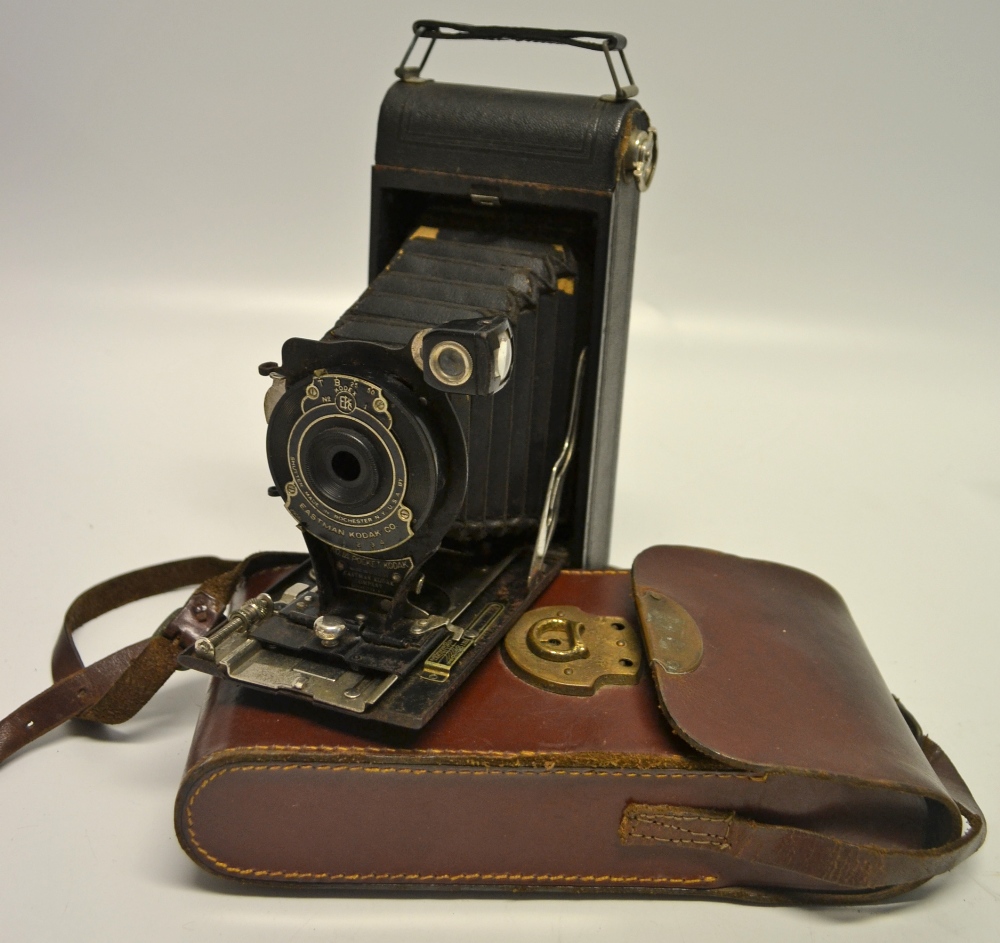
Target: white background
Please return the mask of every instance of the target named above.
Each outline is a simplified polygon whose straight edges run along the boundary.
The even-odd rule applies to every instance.
[[[644,105],[661,131],[660,172],[642,204],[613,549],[618,565],[651,543],[690,543],[794,564],[820,574],[843,592],[889,684],[953,757],[989,816],[998,814],[998,681],[1000,234],[999,9],[991,3],[807,2],[574,3],[62,2],[0,0],[0,390],[0,570],[4,577],[0,713],[46,686],[48,653],[64,608],[78,591],[116,572],[179,556],[299,547],[298,534],[267,488],[258,362],[275,358],[286,336],[319,336],[365,286],[369,174],[378,106],[418,16],[624,31]],[[135,720],[115,730],[54,732],[0,769],[0,936],[12,940],[298,940],[459,939],[687,940],[716,939],[990,940],[1000,919],[1000,851],[993,840],[971,861],[902,902],[863,910],[763,909],[694,901],[316,897],[251,891],[201,875],[172,837],[172,802],[205,683],[178,675]],[[609,82],[599,55],[564,48],[439,43],[427,73],[441,79],[601,94]],[[153,630],[173,600],[155,600],[83,630],[80,645],[89,660]]]

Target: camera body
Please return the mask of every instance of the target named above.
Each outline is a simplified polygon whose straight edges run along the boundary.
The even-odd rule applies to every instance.
[[[369,288],[321,340],[288,339],[280,360],[260,366],[273,383],[266,397],[267,455],[274,488],[303,534],[310,560],[181,658],[182,663],[267,690],[282,691],[357,716],[403,727],[422,727],[563,566],[598,568],[607,562],[638,204],[655,162],[655,131],[628,89],[603,98],[434,83],[404,62],[382,104],[372,179]]]

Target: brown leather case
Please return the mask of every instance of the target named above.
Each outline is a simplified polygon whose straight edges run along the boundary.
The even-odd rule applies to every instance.
[[[176,830],[187,853],[208,872],[253,881],[380,889],[607,891],[709,895],[772,902],[792,899],[855,903],[897,894],[950,867],[981,844],[985,824],[950,763],[901,710],[885,686],[841,598],[827,584],[800,570],[691,548],[656,547],[639,556],[632,571],[563,572],[536,606],[572,605],[595,615],[619,616],[644,629],[652,662],[634,686],[605,686],[588,698],[552,693],[520,679],[498,647],[427,727],[417,733],[385,729],[216,681],[198,726],[176,805]],[[699,636],[701,660],[685,672],[664,656],[680,627]],[[650,594],[672,606],[673,622],[649,615]]]

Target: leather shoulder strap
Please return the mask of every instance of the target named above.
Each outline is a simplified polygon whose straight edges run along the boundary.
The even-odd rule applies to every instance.
[[[64,722],[74,717],[109,724],[121,723],[133,716],[157,691],[176,668],[176,655],[217,623],[242,578],[260,570],[297,565],[305,558],[302,554],[262,553],[237,561],[208,557],[189,558],[144,568],[110,579],[85,591],[69,606],[55,645],[52,662],[53,685],[0,721],[0,762]],[[152,637],[135,643],[85,667],[72,637],[74,631],[87,622],[122,605],[192,584],[200,584],[184,606],[171,615]]]

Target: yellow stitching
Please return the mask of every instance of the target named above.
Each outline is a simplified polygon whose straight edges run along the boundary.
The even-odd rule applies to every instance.
[[[649,840],[660,843],[692,844],[693,845],[714,845],[723,850],[730,848],[728,843],[717,840],[718,837],[708,840],[687,839],[677,838],[668,838],[645,834],[640,832],[633,832],[632,836]],[[695,834],[709,834],[707,833],[692,833]]]
[[[221,768],[204,779],[188,800],[185,812],[189,839],[196,850],[217,868],[233,875],[266,878],[276,877],[336,881],[436,881],[486,880],[520,882],[534,881],[543,882],[576,882],[687,885],[714,883],[718,878],[709,875],[689,878],[652,877],[605,875],[524,875],[471,873],[454,875],[444,874],[341,874],[256,870],[252,868],[243,869],[230,865],[211,855],[197,840],[193,824],[193,806],[198,796],[211,782],[229,772],[261,771],[278,771],[298,769],[317,770],[384,772],[411,772],[410,770],[389,768],[369,770],[362,767],[345,767],[306,765],[272,766],[256,765]],[[671,778],[684,778],[685,774],[673,774]],[[426,772],[466,772],[430,770]],[[467,771],[481,773],[506,771]]]
[[[659,825],[670,830],[714,839],[718,841],[722,841],[724,836],[714,833],[683,828],[675,825],[671,825],[667,823],[645,820],[648,824]],[[643,835],[639,837],[654,837],[652,836]],[[632,833],[638,835],[638,831]]]
[[[416,754],[425,754],[455,756],[485,756],[501,758],[526,758],[552,756],[552,752],[540,751],[507,751],[419,748],[412,750],[404,750],[388,747],[365,747],[313,745],[256,744],[240,747],[229,748],[219,753],[255,750],[298,752],[363,753],[379,755],[383,754],[409,756]],[[570,757],[574,755],[566,753],[565,756]],[[635,754],[641,756],[646,754]]]
[[[689,813],[648,812],[646,813],[640,813],[630,814],[633,819],[654,822],[661,822],[665,820],[690,821],[705,821],[709,820],[718,821],[723,821],[724,817],[720,816],[717,818],[706,819],[705,815],[700,815]]]
[[[250,751],[262,751],[274,753],[317,752],[331,753],[337,755],[371,754],[380,757],[385,756],[390,761],[397,756],[412,759],[423,753],[440,756],[512,758],[552,757],[551,753],[536,751],[524,751],[518,752],[430,749],[421,749],[410,751],[378,747],[351,747],[339,746],[259,744],[250,746],[229,748],[218,752],[215,756],[230,754],[242,755]],[[650,772],[631,773],[615,772],[617,766],[586,771],[517,767],[510,770],[510,774],[541,771],[563,775],[646,777],[665,778],[694,778],[707,775],[717,779],[733,778],[756,782],[767,782],[769,773],[758,774],[736,771],[727,774],[710,768],[682,774],[657,774]],[[363,768],[367,772],[412,772],[408,769],[393,769],[387,770]],[[507,772],[491,766],[487,772],[500,773]],[[452,772],[439,770],[427,770],[437,774]],[[306,767],[289,765],[289,769]],[[622,754],[632,758],[633,754]],[[665,767],[651,767],[652,770]],[[325,769],[331,767],[315,767]]]
[[[271,765],[260,763],[236,767],[228,767],[217,772],[201,785],[207,785],[215,776],[227,771],[257,770],[286,771],[301,769],[373,773],[393,773],[407,775],[467,775],[476,776],[499,775],[511,776],[538,775],[551,775],[577,777],[645,778],[654,779],[673,779],[711,777],[715,779],[743,779],[755,781],[765,781],[767,776],[754,776],[748,773],[719,773],[709,770],[691,773],[658,773],[654,771],[637,771],[625,772],[612,769],[584,770],[562,769],[547,769],[543,767],[488,768],[425,769],[398,767],[379,767],[320,764],[299,764]]]
[[[593,575],[628,575],[630,570],[623,568],[587,569],[568,568],[560,571],[561,574],[568,575],[578,575],[582,576]]]
[[[629,817],[629,837],[636,837],[664,843],[697,844],[709,844],[716,845],[722,850],[729,849],[728,837],[734,817],[734,812],[723,818],[705,818],[689,814],[673,814],[664,812],[657,814],[640,814]],[[690,839],[672,839],[639,832],[634,826],[636,821],[641,821],[685,834],[696,835],[709,839],[707,842]],[[687,829],[670,823],[672,821],[699,822],[704,823],[708,821],[724,821],[726,825],[724,833],[718,834]]]
[[[629,818],[635,821],[645,822],[670,828],[683,829],[670,823],[675,821],[690,822],[696,822],[703,825],[709,822],[726,822],[728,826],[732,816],[705,816],[681,814],[677,815],[666,813],[652,814],[646,813],[644,814],[630,814]]]

